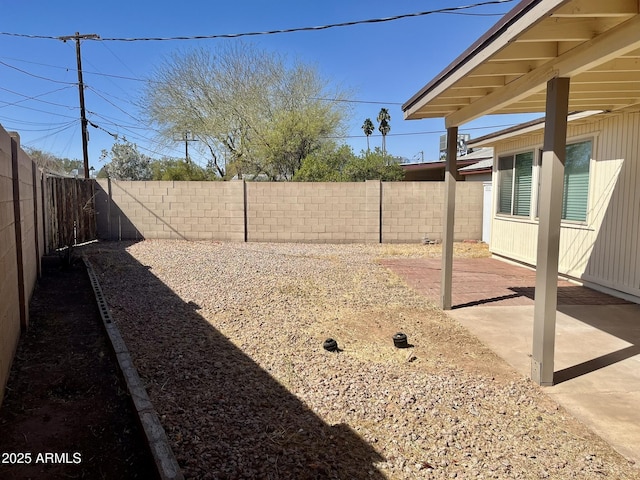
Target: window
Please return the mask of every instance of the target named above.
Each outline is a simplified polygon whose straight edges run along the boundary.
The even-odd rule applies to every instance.
[[[592,149],[592,141],[589,140],[567,145],[564,174],[563,191],[562,218],[564,220],[583,222],[587,220],[587,214],[590,164]],[[542,158],[540,163],[542,166]]]
[[[562,219],[576,221],[586,221],[587,217],[588,196],[589,184],[589,172],[592,149],[592,143],[590,140],[583,142],[567,145],[565,167],[563,196]]]
[[[501,157],[498,159],[499,179],[499,190],[498,213],[520,216],[529,216],[531,211],[532,180],[534,152],[526,152],[512,156]]]

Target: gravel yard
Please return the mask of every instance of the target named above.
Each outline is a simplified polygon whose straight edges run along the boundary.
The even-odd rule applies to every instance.
[[[543,394],[542,390],[518,374],[451,319],[376,262],[388,256],[438,256],[440,246],[262,244],[147,241],[134,244],[97,244],[88,251],[110,308],[166,430],[179,463],[188,478],[397,479],[497,478],[501,479],[638,478],[640,471]],[[487,255],[483,246],[459,243],[456,256]],[[412,348],[395,349],[391,336],[399,330],[407,334]],[[340,351],[333,354],[322,349],[323,339],[336,338]]]

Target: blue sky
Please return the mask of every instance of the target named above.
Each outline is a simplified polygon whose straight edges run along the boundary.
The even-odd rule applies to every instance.
[[[381,23],[359,25],[325,30],[250,37],[244,40],[315,66],[323,76],[351,93],[352,105],[347,142],[357,152],[366,148],[366,140],[360,127],[366,117],[374,119],[382,106],[391,112],[391,132],[387,139],[388,153],[414,160],[434,160],[438,158],[439,137],[444,131],[443,119],[404,121],[400,106],[496,22],[500,16],[435,14]],[[141,0],[92,2],[73,0],[58,2],[47,0],[0,0],[0,32],[52,36],[95,33],[102,37],[167,37],[224,34],[294,28],[384,17],[472,4],[474,0],[350,1],[326,0],[322,2],[238,0],[231,2],[208,1],[174,2]],[[82,159],[78,100],[75,43],[0,35],[0,123],[7,130],[19,131],[23,145],[51,152],[58,156]],[[172,147],[160,146],[154,132],[143,123],[137,105],[145,80],[170,52],[202,47],[215,48],[219,43],[239,41],[233,39],[154,42],[82,41],[82,50],[87,118],[103,129],[89,128],[89,162],[98,170],[103,164],[99,159],[101,150],[111,148],[114,139],[106,132],[117,133],[140,146],[141,151],[155,157],[184,155],[184,144],[177,143]],[[460,131],[476,137],[530,118],[514,116],[489,116],[466,125]],[[475,14],[504,14],[517,3],[513,1],[498,5],[484,6],[464,11]],[[371,139],[372,147],[381,144],[378,131]],[[192,151],[195,160],[203,164],[207,161]]]

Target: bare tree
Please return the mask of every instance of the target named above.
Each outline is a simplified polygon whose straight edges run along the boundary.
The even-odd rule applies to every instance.
[[[327,97],[340,99],[340,92],[330,92],[327,84],[313,68],[300,63],[289,65],[282,57],[240,42],[215,51],[201,50],[173,53],[150,78],[144,94],[143,106],[147,119],[157,126],[166,138],[175,138],[187,130],[191,131],[208,154],[210,164],[222,178],[245,174],[266,174],[271,178],[291,178],[305,157],[320,145],[324,138],[338,133],[346,114],[344,104],[326,101]]]

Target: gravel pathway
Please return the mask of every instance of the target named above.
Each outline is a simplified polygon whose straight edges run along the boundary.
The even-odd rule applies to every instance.
[[[495,478],[502,479],[639,478],[640,472],[543,394],[542,390],[515,372],[456,323],[377,263],[377,259],[395,255],[434,256],[440,246],[331,245],[212,243],[169,241],[147,241],[134,244],[98,244],[88,251],[110,307],[172,443],[177,458],[187,478],[338,479]],[[407,334],[412,348],[395,349],[391,336],[399,330]],[[322,349],[323,339],[335,337],[341,351],[333,354]],[[476,248],[459,245],[456,255],[474,254]]]

